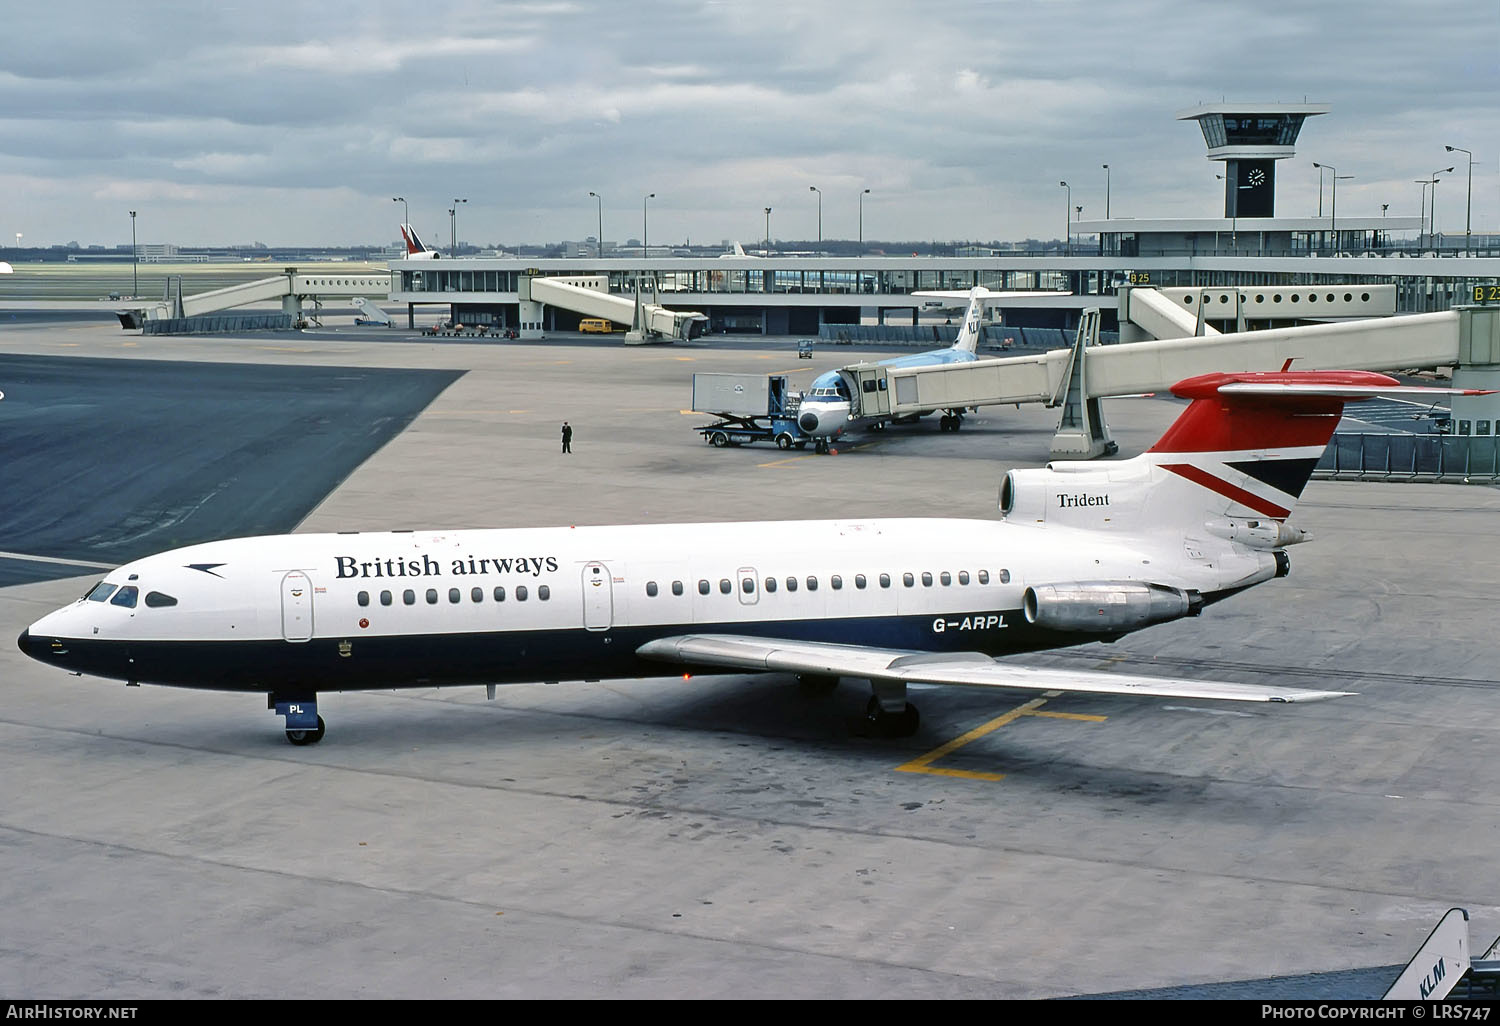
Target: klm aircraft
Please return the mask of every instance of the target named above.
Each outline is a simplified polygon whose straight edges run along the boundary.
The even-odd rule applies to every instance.
[[[827,452],[831,441],[848,431],[881,427],[889,417],[883,416],[851,416],[849,386],[838,369],[818,376],[803,395],[798,416],[798,427],[814,439],[816,452]],[[964,293],[943,291],[915,292],[914,296],[950,299],[966,297],[969,302],[962,326],[953,345],[946,348],[878,361],[881,366],[900,368],[971,362],[977,359],[977,346],[982,334],[981,317],[985,304],[1001,298],[1040,295],[1037,291],[1009,292],[992,291],[981,286]],[[965,411],[961,409],[935,408],[910,415],[912,419],[941,410],[940,428],[944,431],[958,431]]]

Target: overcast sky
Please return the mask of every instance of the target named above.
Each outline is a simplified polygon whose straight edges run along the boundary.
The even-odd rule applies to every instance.
[[[1222,210],[1222,192],[1197,125],[1174,116],[1201,102],[1314,102],[1333,110],[1306,123],[1294,158],[1278,165],[1277,213],[1312,216],[1318,209],[1318,161],[1338,167],[1340,215],[1417,214],[1423,189],[1413,181],[1457,162],[1438,190],[1438,230],[1464,230],[1464,154],[1445,154],[1444,143],[1473,149],[1473,227],[1500,229],[1500,0],[1223,0],[1219,2],[995,0],[979,3],[794,0],[583,2],[207,2],[53,0],[7,4],[0,57],[0,238],[23,232],[23,245],[129,243],[129,209],[138,210],[140,242],[351,246],[394,239],[404,195],[418,229],[446,248],[452,199],[459,197],[458,236],[476,243],[528,243],[594,236],[600,192],[606,240],[639,237],[648,192],[650,242],[756,242],[769,222],[775,239],[816,239],[820,188],[824,238],[857,238],[861,190],[866,240],[1059,238],[1064,230],[1065,179],[1086,220],[1104,215],[1107,162],[1114,217],[1213,217]]]

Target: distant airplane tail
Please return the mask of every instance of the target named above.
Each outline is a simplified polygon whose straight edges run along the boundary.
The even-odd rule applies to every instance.
[[[407,259],[436,259],[439,254],[425,245],[418,236],[413,226],[409,224],[401,224],[400,229],[405,242]]]
[[[1273,548],[1304,540],[1304,533],[1285,524],[1333,434],[1347,402],[1392,395],[1484,394],[1480,391],[1402,386],[1396,379],[1375,372],[1327,370],[1205,374],[1180,381],[1170,389],[1175,395],[1193,400],[1150,450],[1130,460],[1104,463],[1051,463],[1045,469],[1011,471],[1002,488],[1002,506],[1009,516],[1111,530],[1184,530],[1229,538],[1254,547]]]
[[[978,345],[983,333],[981,324],[985,298],[990,295],[989,290],[982,287],[976,287],[969,292],[969,301],[962,326],[952,348],[972,354],[976,354]]]

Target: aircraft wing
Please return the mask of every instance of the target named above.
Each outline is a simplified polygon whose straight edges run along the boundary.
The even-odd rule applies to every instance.
[[[723,667],[728,669],[898,680],[905,682],[1088,693],[1257,702],[1306,702],[1349,696],[1350,692],[1304,690],[1196,680],[1139,676],[1107,672],[1047,669],[1000,663],[981,653],[938,653],[721,634],[694,634],[657,639],[641,646],[636,653],[645,658],[686,665]]]

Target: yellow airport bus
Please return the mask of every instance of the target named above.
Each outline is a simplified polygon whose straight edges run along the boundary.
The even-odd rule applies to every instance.
[[[609,333],[613,330],[611,322],[607,319],[593,318],[583,318],[579,324],[579,331],[585,333]]]

